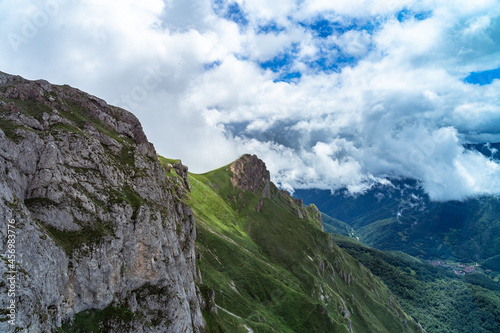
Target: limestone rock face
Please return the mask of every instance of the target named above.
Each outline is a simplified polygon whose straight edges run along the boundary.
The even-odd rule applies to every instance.
[[[270,189],[270,175],[264,162],[255,155],[250,155],[246,154],[234,162],[229,166],[232,173],[231,181],[232,185],[243,189],[243,190],[256,192],[261,191],[263,197],[271,198]]]
[[[106,314],[103,328],[111,332],[203,332],[205,327],[200,308],[201,296],[196,284],[201,282],[195,266],[195,225],[191,208],[180,200],[190,188],[185,166],[177,167],[184,182],[175,184],[167,178],[158,161],[154,147],[147,139],[137,118],[130,113],[68,86],[56,86],[44,81],[30,81],[0,72],[0,257],[1,286],[4,290],[8,268],[8,222],[14,219],[16,228],[15,246],[16,282],[15,302],[16,306],[15,327],[21,332],[51,332],[64,323],[71,323],[79,312],[92,309]],[[0,331],[14,331],[5,312],[0,312]],[[0,295],[0,308],[5,310],[12,299],[3,291]]]
[[[265,163],[255,155],[246,154],[241,157],[228,166],[232,174],[230,178],[233,187],[237,187],[245,191],[251,191],[262,196],[255,207],[256,211],[260,212],[264,204],[263,198],[271,199],[271,196],[282,196],[288,204],[291,212],[301,218],[310,218],[318,222],[320,227],[323,229],[321,214],[317,207],[313,204],[306,207],[303,203],[302,199],[296,199],[290,195],[287,191],[278,189],[270,180],[270,172],[268,171]]]

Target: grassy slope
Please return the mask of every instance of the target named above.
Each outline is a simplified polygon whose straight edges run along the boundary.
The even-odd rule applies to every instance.
[[[330,237],[322,231],[318,221],[313,219],[313,208],[309,208],[307,220],[292,214],[294,202],[272,185],[272,199],[263,198],[263,208],[257,213],[256,208],[260,197],[252,192],[246,192],[232,187],[227,167],[202,175],[190,175],[192,191],[189,203],[193,207],[197,224],[197,250],[201,257],[198,264],[201,269],[204,284],[203,289],[215,289],[215,302],[219,307],[217,316],[207,310],[204,314],[211,332],[246,332],[248,327],[258,332],[349,332],[349,326],[356,332],[407,332],[418,331],[417,325],[402,312],[398,303],[381,281],[332,242]]]
[[[333,233],[348,236],[354,236],[354,231],[352,227],[351,227],[347,224],[341,221],[331,217],[329,215],[322,213],[322,218],[324,231],[329,233]]]
[[[500,332],[500,286],[481,274],[471,274],[461,278],[450,272],[421,262],[417,259],[400,252],[384,252],[370,248],[351,238],[338,235],[333,235],[335,242],[355,258],[361,262],[384,281],[391,290],[397,296],[406,312],[416,318],[428,332],[438,333],[465,332]]]

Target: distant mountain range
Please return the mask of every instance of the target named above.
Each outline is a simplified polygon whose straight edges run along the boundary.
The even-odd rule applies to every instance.
[[[486,196],[460,201],[437,202],[431,201],[416,179],[391,179],[391,185],[377,185],[362,195],[352,196],[345,190],[334,192],[319,190],[297,190],[293,195],[308,204],[314,203],[322,213],[323,223],[325,231],[332,233],[335,243],[379,276],[397,296],[405,310],[417,319],[428,332],[498,332],[500,328],[500,199],[494,196]],[[465,149],[475,149],[491,159],[499,158],[500,143],[467,145]]]
[[[454,260],[468,263],[477,262],[485,267],[500,271],[500,199],[491,195],[460,201],[432,202],[417,181],[413,179],[391,179],[391,185],[378,185],[363,194],[353,197],[345,191],[332,192],[321,190],[296,190],[295,196],[303,199],[305,203],[315,203],[322,212],[329,216],[324,218],[326,230],[340,234],[358,237],[363,243],[381,250],[398,250],[416,256]],[[486,147],[484,153],[491,152]],[[482,145],[474,148],[481,149]],[[490,147],[499,146],[495,144]]]

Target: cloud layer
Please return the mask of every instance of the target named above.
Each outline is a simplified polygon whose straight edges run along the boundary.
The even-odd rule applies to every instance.
[[[275,182],[287,189],[314,187],[333,190],[344,187],[358,193],[387,177],[413,177],[419,179],[433,200],[447,200],[500,192],[500,164],[462,146],[466,143],[500,142],[500,82],[498,78],[500,63],[500,8],[496,0],[442,2],[429,0],[381,1],[350,0],[346,1],[237,1],[151,0],[145,1],[45,0],[0,1],[0,70],[33,79],[44,78],[56,83],[67,83],[104,98],[135,113],[143,123],[149,138],[163,155],[180,158],[195,172],[203,172],[230,162],[243,153],[255,153],[266,162]]]

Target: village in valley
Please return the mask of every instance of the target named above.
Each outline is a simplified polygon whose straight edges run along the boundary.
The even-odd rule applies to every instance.
[[[458,263],[451,262],[438,259],[432,260],[424,260],[427,262],[436,267],[442,267],[446,269],[450,269],[457,275],[464,275],[472,273],[490,273],[492,270],[483,270],[480,265],[476,263],[472,265],[466,265]]]

